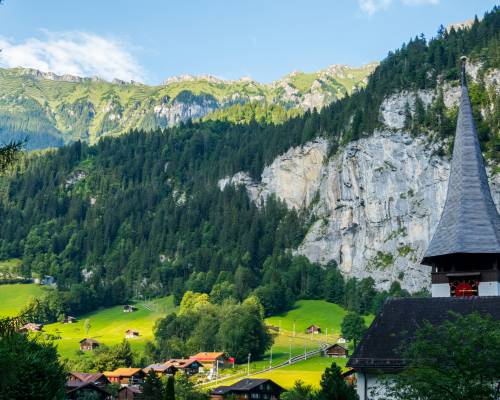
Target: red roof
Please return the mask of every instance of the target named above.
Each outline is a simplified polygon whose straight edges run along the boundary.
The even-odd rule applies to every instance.
[[[201,352],[199,353],[194,355],[189,358],[192,359],[202,362],[213,362],[220,358],[225,358],[225,353],[223,352]]]

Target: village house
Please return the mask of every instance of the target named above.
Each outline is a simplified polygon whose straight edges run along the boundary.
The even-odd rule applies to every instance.
[[[142,390],[140,386],[125,386],[121,388],[120,388],[118,392],[117,399],[120,400],[135,400],[139,399],[142,392]]]
[[[150,370],[153,370],[159,377],[166,376],[174,376],[178,369],[173,365],[171,364],[167,364],[155,363],[157,364],[152,364],[144,368],[143,370],[145,374],[149,373]]]
[[[251,379],[247,378],[229,386],[220,386],[214,389],[211,393],[211,400],[222,400],[230,398],[236,400],[259,399],[274,400],[278,400],[285,389],[278,385],[270,379]]]
[[[67,323],[71,324],[76,322],[78,320],[75,317],[66,315],[65,314],[63,322],[65,324],[69,324]]]
[[[348,357],[349,352],[347,348],[338,344],[334,344],[329,346],[325,349],[324,353],[326,357],[334,358],[338,358],[342,357],[343,358]]]
[[[130,329],[128,329],[125,333],[125,338],[134,338],[139,336],[139,331],[134,330]]]
[[[68,381],[67,379],[68,384],[87,383],[92,383],[98,386],[105,386],[111,383],[103,373],[94,373],[72,372],[68,373]]]
[[[315,325],[311,325],[306,329],[306,333],[309,334],[320,334],[321,332],[321,328],[318,326]]]
[[[202,364],[203,367],[207,369],[224,369],[230,365],[229,359],[224,352],[200,352],[190,357],[190,359],[195,360]]]
[[[103,400],[111,400],[113,397],[108,391],[101,386],[95,384],[91,382],[84,382],[68,381],[66,387],[66,399],[77,400],[84,398],[89,398]]]
[[[426,321],[433,325],[441,324],[450,318],[451,313],[466,315],[476,312],[482,315],[489,315],[496,320],[500,320],[500,276],[498,269],[500,258],[500,216],[493,201],[479,143],[466,81],[465,60],[462,60],[461,95],[447,195],[441,217],[421,263],[431,267],[432,298],[391,298],[387,300],[349,359],[347,366],[356,370],[358,396],[360,400],[389,399],[384,390],[383,380],[387,375],[401,372],[408,366],[402,348],[413,340],[418,329]]]
[[[43,324],[31,323],[27,323],[19,329],[19,332],[22,333],[26,333],[30,331],[33,332],[38,332],[42,331],[43,327]]]
[[[80,343],[80,350],[83,351],[90,351],[100,346],[100,343],[94,339],[90,338],[85,338],[81,340],[80,339],[79,345]]]
[[[184,373],[185,375],[190,376],[197,374],[203,369],[203,365],[196,360],[192,359],[170,359],[163,364],[167,366],[171,368],[171,366]]]
[[[136,307],[132,305],[124,305],[123,308],[123,312],[133,312],[137,310],[137,307]]]
[[[123,386],[137,385],[142,383],[145,376],[144,371],[140,368],[118,368],[113,371],[107,371],[103,374],[108,378],[111,383],[118,383]]]

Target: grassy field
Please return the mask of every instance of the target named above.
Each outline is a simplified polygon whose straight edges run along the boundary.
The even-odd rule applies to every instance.
[[[336,362],[338,366],[345,367],[348,358],[338,358],[334,359],[325,357],[314,357],[305,361],[278,369],[273,371],[267,372],[253,376],[253,378],[264,378],[271,379],[283,387],[288,389],[292,387],[296,381],[300,379],[305,383],[317,388],[320,382],[321,376],[326,368],[332,365],[332,362]]]
[[[135,304],[138,309],[134,312],[124,314],[122,305],[100,310],[81,316],[76,323],[70,324],[55,323],[44,326],[44,331],[61,337],[62,338],[55,341],[60,355],[64,358],[72,359],[76,357],[76,352],[79,348],[79,341],[86,337],[91,337],[104,344],[109,345],[120,343],[124,338],[126,329],[133,329],[139,331],[140,336],[129,340],[132,348],[137,350],[141,349],[146,341],[153,339],[153,328],[156,320],[175,310],[173,303],[173,296],[161,298],[148,303],[143,302]],[[84,320],[89,319],[91,327],[88,334],[85,333]]]
[[[266,319],[266,323],[280,328],[282,330],[293,332],[295,323],[295,334],[304,334],[307,327],[314,324],[320,327],[322,331],[322,335],[328,334],[328,338],[338,338],[340,335],[340,329],[342,321],[347,312],[345,309],[338,305],[321,300],[299,300],[295,305],[293,309],[285,313],[275,316]],[[366,324],[369,325],[375,316],[370,315],[365,317]]]
[[[290,352],[292,357],[320,347],[325,343],[334,344],[340,335],[340,325],[347,311],[338,305],[319,300],[301,300],[296,303],[293,309],[280,315],[267,318],[266,323],[273,326],[280,327],[280,333],[276,336],[272,350],[272,364],[271,360],[271,351],[267,352],[262,360],[251,362],[250,367],[251,373],[265,369],[271,365],[275,366],[284,362],[290,358]],[[251,376],[259,378],[263,377],[272,379],[285,388],[290,388],[299,379],[318,388],[323,371],[335,361],[339,365],[344,367],[347,359],[334,359],[316,356],[307,360],[272,371]],[[247,370],[247,365],[241,365],[234,371],[244,374],[233,380],[225,381],[224,386],[233,383],[243,378]],[[310,335],[305,333],[306,328],[313,323],[322,328],[322,334]],[[370,323],[373,317],[368,315],[365,319]],[[295,321],[295,335],[292,329]],[[328,335],[325,334],[328,327]]]
[[[46,289],[39,285],[35,284],[9,284],[5,285],[0,285],[0,317],[5,316],[13,316],[19,313],[24,306],[33,298],[41,296]]]

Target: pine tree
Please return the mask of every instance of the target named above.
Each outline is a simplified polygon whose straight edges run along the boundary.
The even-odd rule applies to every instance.
[[[169,376],[166,383],[165,390],[165,395],[164,399],[167,400],[175,400],[175,381],[173,376]]]
[[[341,369],[334,361],[330,367],[326,369],[322,376],[320,384],[321,388],[317,396],[317,400],[357,400],[359,398],[353,386],[347,383],[342,376]]]
[[[160,379],[155,372],[151,369],[147,374],[142,385],[142,392],[140,396],[140,400],[156,400],[164,398],[165,391],[162,383]]]

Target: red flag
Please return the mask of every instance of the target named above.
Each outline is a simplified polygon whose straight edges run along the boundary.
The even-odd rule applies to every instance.
[[[230,363],[234,364],[235,362],[235,358],[234,357],[230,357],[229,360]]]

